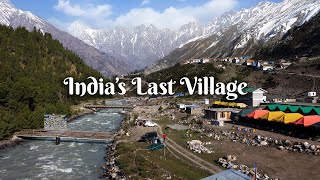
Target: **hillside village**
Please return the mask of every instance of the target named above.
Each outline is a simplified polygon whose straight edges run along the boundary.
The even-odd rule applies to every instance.
[[[260,70],[267,71],[271,71],[285,69],[289,67],[292,63],[292,62],[282,59],[281,59],[277,61],[273,61],[255,60],[251,59],[247,57],[227,57],[225,58],[202,58],[196,59],[198,58],[192,59],[184,60],[179,63],[182,64],[203,64],[213,62],[226,62],[238,65],[242,65]]]

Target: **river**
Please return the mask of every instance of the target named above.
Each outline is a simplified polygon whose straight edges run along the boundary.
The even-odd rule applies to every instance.
[[[79,179],[90,180],[99,178],[100,167],[104,165],[104,160],[107,144],[84,143],[68,142],[63,142],[59,145],[55,145],[54,142],[44,141],[27,141],[20,145],[2,150],[0,150],[0,180],[10,180],[23,179],[27,180],[42,179],[55,179],[59,180],[64,179]],[[104,110],[96,113],[81,117],[68,124],[68,129],[75,130],[110,132],[117,131],[124,117],[115,110]]]

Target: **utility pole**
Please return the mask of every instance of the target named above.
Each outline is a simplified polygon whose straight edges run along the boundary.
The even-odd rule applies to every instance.
[[[164,141],[164,159],[166,159],[165,152],[165,150],[166,146]]]
[[[316,91],[315,90],[316,83],[316,79],[317,78],[313,77],[313,83],[312,92]]]

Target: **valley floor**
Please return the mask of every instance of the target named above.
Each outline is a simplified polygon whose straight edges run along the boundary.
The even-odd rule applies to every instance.
[[[242,164],[252,168],[256,164],[260,174],[266,174],[273,179],[277,178],[282,179],[320,179],[319,155],[310,154],[280,150],[272,146],[254,146],[243,143],[239,141],[234,142],[227,138],[223,138],[217,139],[213,137],[207,137],[208,133],[202,132],[193,122],[202,118],[200,116],[190,115],[180,112],[171,105],[180,101],[186,101],[181,99],[161,99],[153,101],[139,101],[132,114],[131,121],[131,127],[125,130],[127,134],[121,137],[123,143],[119,143],[117,152],[119,167],[132,179],[143,179],[147,178],[154,179],[200,179],[225,169],[218,162],[219,158],[225,157],[229,155],[234,155],[237,159],[233,164]],[[138,141],[141,136],[150,131],[157,131],[160,137],[163,131],[167,134],[168,139],[165,150],[153,151],[145,150],[150,144]],[[255,130],[251,136],[253,137],[257,135],[277,139],[287,140],[291,142],[307,142],[320,147],[320,143],[310,140],[295,138],[272,132],[260,130]],[[192,140],[199,140],[206,143],[206,147],[214,152],[210,154],[203,153],[199,154],[189,150],[186,142]],[[239,127],[243,128],[245,127],[226,123],[224,127],[214,127],[210,125],[204,125],[210,127],[204,127],[211,129],[213,133],[224,132],[232,132]],[[144,119],[152,119],[159,125],[158,128],[134,126],[134,122],[137,117]],[[190,127],[188,130],[176,130],[166,127],[173,124],[184,124]],[[189,103],[199,103],[199,100],[190,100]],[[196,128],[199,132],[195,131]]]

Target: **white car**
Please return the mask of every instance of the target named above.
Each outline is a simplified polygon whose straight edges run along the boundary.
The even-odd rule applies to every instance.
[[[158,125],[152,121],[148,120],[147,120],[144,125],[146,127],[155,127]]]

